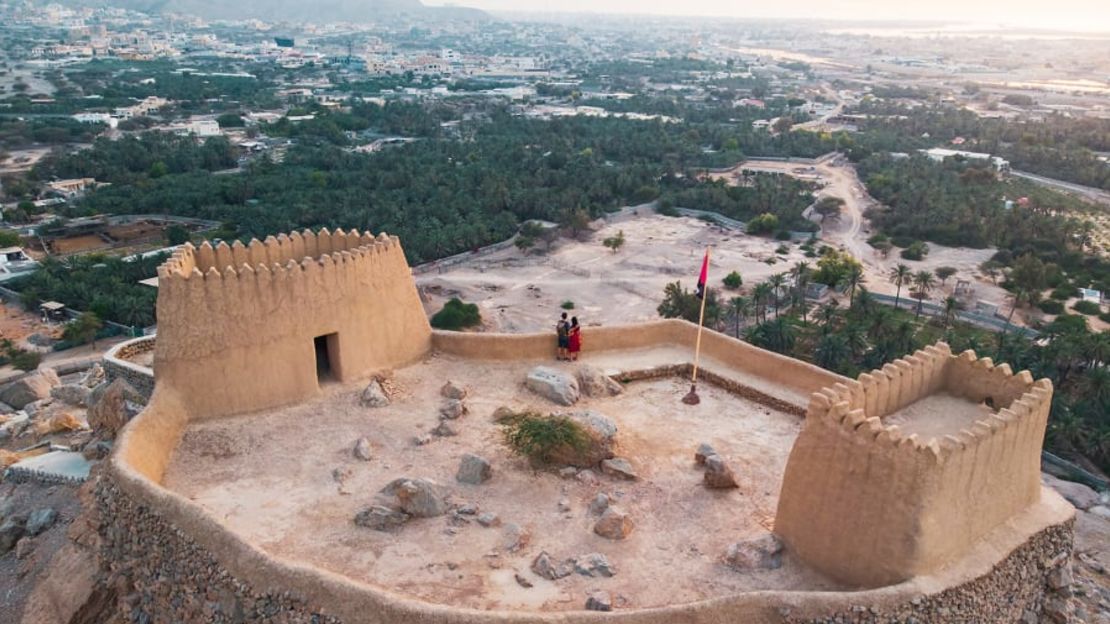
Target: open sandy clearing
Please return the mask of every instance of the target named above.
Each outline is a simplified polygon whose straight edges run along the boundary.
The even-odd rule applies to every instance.
[[[357,405],[361,384],[330,386],[320,399],[282,410],[190,425],[166,473],[165,485],[204,506],[227,526],[276,556],[310,563],[356,580],[431,602],[483,609],[580,610],[589,592],[600,589],[611,592],[618,608],[662,606],[759,589],[831,589],[835,586],[787,556],[781,569],[739,573],[723,564],[723,557],[730,543],[766,534],[771,525],[787,457],[802,420],[703,384],[701,405],[693,409],[679,403],[687,382],[670,378],[629,383],[621,397],[582,400],[574,409],[598,410],[618,423],[619,455],[629,458],[642,478],[634,483],[598,474],[597,481],[534,470],[507,450],[490,415],[498,405],[533,406],[548,412],[557,408],[524,389],[521,381],[532,363],[465,362],[441,356],[394,373],[398,395],[391,406],[374,410]],[[352,519],[385,484],[398,477],[429,477],[449,487],[455,503],[472,503],[499,516],[503,525],[489,528],[445,516],[410,521],[396,534],[354,526]],[[552,583],[531,573],[530,564],[542,550],[559,560],[597,552],[605,555],[617,570],[613,578],[592,578],[576,574]],[[436,427],[440,388],[447,378],[470,387],[469,414],[456,421],[459,434],[416,447],[412,439]],[[611,541],[594,534],[588,503],[600,492],[609,493],[636,523],[627,540]],[[740,476],[740,490],[706,490],[692,456],[699,442],[710,442]],[[479,453],[493,464],[493,479],[481,486],[458,484],[454,477],[462,454]],[[365,462],[352,457],[351,446],[360,435],[373,441],[373,460]],[[525,546],[511,553],[513,523],[531,535]],[[335,468],[349,468],[353,474],[341,485],[331,476]],[[534,586],[524,590],[513,577],[518,572]],[[570,510],[559,510],[564,498]]]

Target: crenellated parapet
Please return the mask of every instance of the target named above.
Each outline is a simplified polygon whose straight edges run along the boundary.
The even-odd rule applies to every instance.
[[[346,380],[414,360],[430,348],[430,330],[399,240],[389,235],[325,230],[315,233],[309,230],[269,237],[264,241],[184,245],[159,268],[158,337],[155,358],[160,383],[186,390],[193,414],[204,416],[248,411],[302,400],[319,390],[319,370],[326,369],[331,378]]]
[[[1052,396],[1050,380],[1034,381],[1028,370],[1014,374],[1008,365],[998,365],[969,351],[955,355],[941,342],[851,381],[834,385],[812,394],[804,428],[791,452],[781,492],[775,530],[805,562],[844,582],[870,587],[894,583],[931,571],[965,550],[993,528],[1039,500],[1039,458]]]

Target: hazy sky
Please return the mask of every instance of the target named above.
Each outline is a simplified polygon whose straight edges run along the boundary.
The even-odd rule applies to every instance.
[[[495,10],[672,14],[761,18],[827,18],[888,20],[892,19],[973,21],[994,25],[1014,25],[1028,27],[1110,31],[1110,0],[771,0],[454,0],[453,4]],[[426,4],[445,4],[444,0],[425,0]]]

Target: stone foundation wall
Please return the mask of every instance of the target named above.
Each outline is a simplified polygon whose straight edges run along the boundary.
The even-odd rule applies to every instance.
[[[689,622],[695,624],[721,624],[734,621],[798,624],[926,623],[941,624],[1065,623],[1067,619],[1066,579],[1072,546],[1072,520],[1040,530],[986,574],[955,587],[930,594],[900,591],[901,587],[837,594],[822,592],[763,592],[756,600],[769,604],[749,612],[761,614],[753,619],[725,610],[692,608],[660,618],[646,610],[603,614],[588,612],[519,614],[507,615],[461,610],[451,617],[426,614],[418,621],[469,624],[488,622]],[[97,484],[96,501],[102,541],[101,564],[118,599],[116,612],[127,622],[222,622],[296,624],[333,624],[380,621],[379,614],[367,612],[364,618],[341,620],[311,599],[281,587],[253,587],[231,575],[211,554],[149,507],[138,503],[105,477]],[[902,597],[891,601],[892,590]]]
[[[153,392],[155,380],[153,369],[128,361],[139,355],[152,351],[155,347],[155,336],[146,336],[124,342],[117,345],[106,353],[103,359],[103,366],[108,380],[123,379],[144,397],[149,400]]]

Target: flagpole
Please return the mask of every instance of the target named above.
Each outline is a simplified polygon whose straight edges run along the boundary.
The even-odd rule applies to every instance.
[[[688,394],[683,397],[682,401],[687,404],[694,405],[701,403],[696,391],[697,377],[700,359],[700,348],[703,329],[705,311],[709,288],[707,275],[706,283],[703,287],[699,316],[698,328],[695,347],[695,357],[692,369],[691,388]],[[708,271],[711,247],[707,247],[705,259],[705,264]]]

